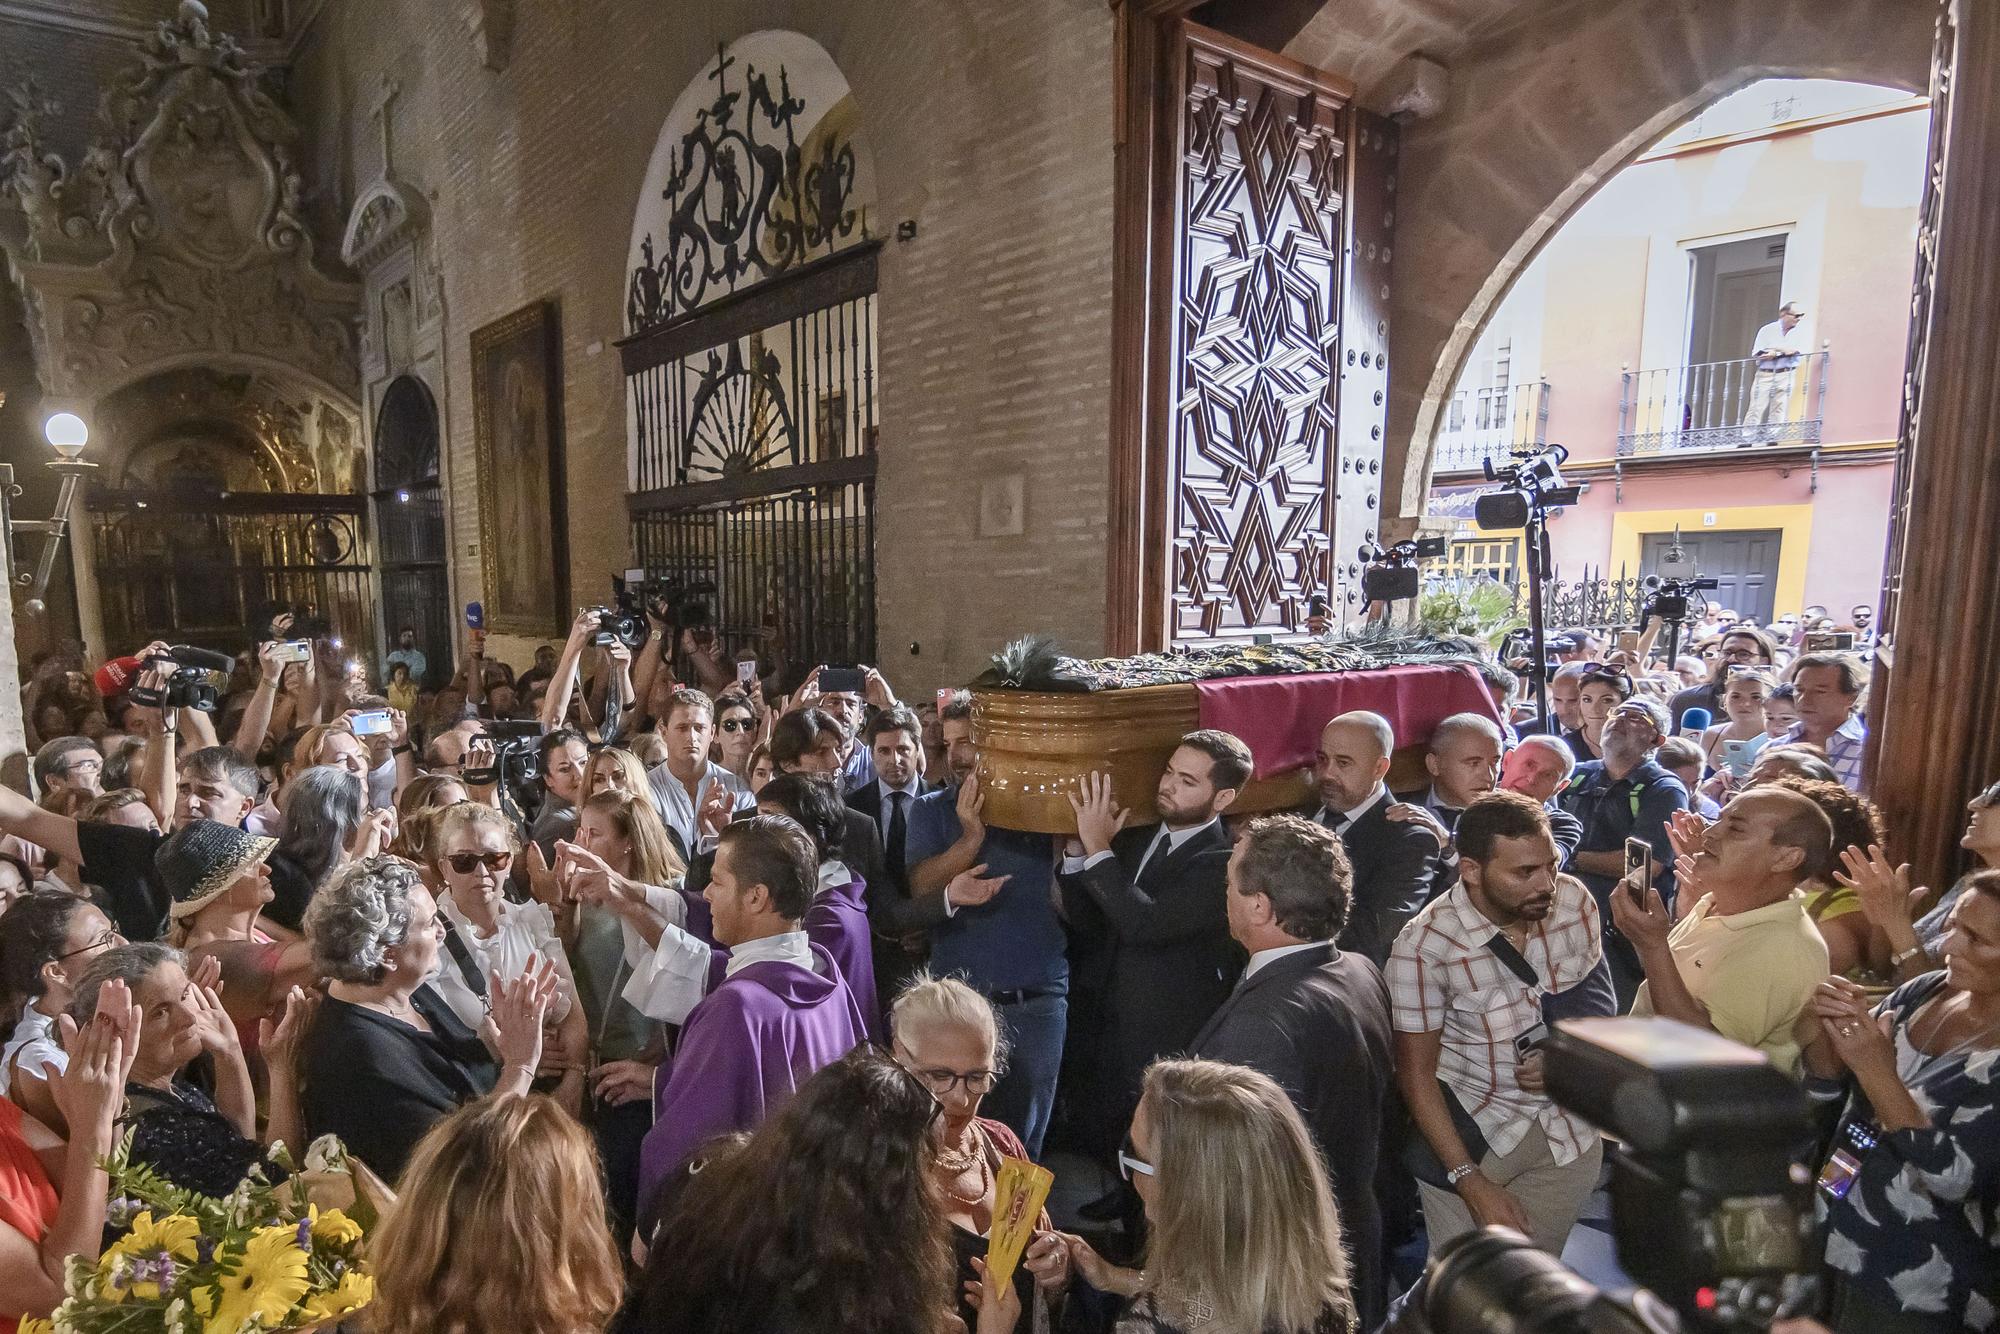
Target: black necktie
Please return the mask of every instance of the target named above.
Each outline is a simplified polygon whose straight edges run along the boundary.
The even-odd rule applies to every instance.
[[[906,881],[905,847],[907,825],[906,814],[907,792],[893,790],[890,794],[892,810],[885,837],[885,864],[891,883],[902,887]]]
[[[1348,818],[1344,813],[1327,810],[1324,815],[1323,822],[1326,827],[1337,834],[1342,832],[1350,822]]]
[[[1152,842],[1136,867],[1133,876],[1133,884],[1137,884],[1157,852],[1168,843],[1169,836],[1163,824],[1159,833]]]

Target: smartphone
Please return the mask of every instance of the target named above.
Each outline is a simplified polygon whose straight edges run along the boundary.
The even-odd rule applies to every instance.
[[[757,662],[753,659],[739,661],[736,666],[736,679],[739,685],[747,687],[753,685],[758,677]]]
[[[290,663],[305,663],[312,660],[312,646],[310,640],[292,640],[280,643],[273,656],[280,661]]]
[[[944,709],[949,707],[956,693],[954,689],[948,687],[938,688],[935,694],[935,707],[941,719]]]
[[[1639,631],[1628,631],[1619,631],[1616,642],[1618,651],[1627,655],[1636,661],[1640,649],[1641,635]]]
[[[1643,906],[1647,892],[1652,887],[1654,871],[1654,854],[1651,846],[1646,840],[1629,836],[1625,843],[1625,869],[1627,878],[1637,877],[1636,884],[1631,892],[1634,899]]]
[[[863,669],[856,667],[840,667],[828,666],[819,674],[818,687],[822,694],[846,693],[861,694],[865,687],[866,675]]]
[[[1538,1019],[1531,1028],[1518,1035],[1514,1040],[1518,1056],[1524,1058],[1537,1048],[1548,1041],[1551,1034],[1546,1022]]]
[[[1724,740],[1720,748],[1720,757],[1722,764],[1733,776],[1740,779],[1746,777],[1754,761],[1754,753],[1751,748],[1751,742]]]
[[[355,714],[351,720],[352,731],[358,737],[367,737],[387,734],[393,728],[389,710],[372,710]]]
[[[1815,632],[1804,635],[1804,650],[1808,652],[1852,651],[1854,647],[1854,635],[1850,632]]]

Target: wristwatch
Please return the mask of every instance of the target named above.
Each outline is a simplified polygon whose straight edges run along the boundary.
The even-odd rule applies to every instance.
[[[1919,942],[1908,949],[1892,955],[1890,961],[1893,968],[1899,968],[1905,963],[1924,954],[1925,946]]]
[[[1478,1171],[1477,1165],[1470,1163],[1464,1163],[1450,1170],[1446,1175],[1448,1185],[1455,1190],[1462,1180]]]
[[[392,747],[391,752],[391,756],[396,756],[414,753],[414,746],[410,743],[406,742]]]

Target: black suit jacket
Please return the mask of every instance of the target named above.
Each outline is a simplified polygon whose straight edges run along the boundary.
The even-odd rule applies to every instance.
[[[1182,1050],[1227,996],[1241,968],[1241,952],[1228,933],[1226,872],[1232,844],[1219,822],[1192,835],[1178,849],[1158,853],[1135,882],[1133,871],[1158,833],[1157,826],[1126,830],[1114,839],[1111,856],[1077,873],[1058,876],[1064,911],[1073,931],[1098,944],[1104,985],[1105,1021],[1096,1064],[1105,1081],[1102,1091],[1126,1113],[1136,1101],[1140,1076],[1153,1059]]]
[[[838,858],[857,876],[865,880],[865,892],[872,906],[876,884],[885,879],[881,841],[873,819],[851,808],[846,813],[846,824]],[[689,858],[685,886],[691,893],[700,893],[709,882],[712,872],[713,852],[704,852]],[[940,900],[939,917],[942,918],[942,896],[937,896]]]
[[[1313,1134],[1329,1169],[1343,1228],[1355,1256],[1355,1293],[1363,1329],[1373,1329],[1385,1315],[1388,1284],[1375,1182],[1393,1079],[1393,1047],[1389,996],[1381,972],[1366,958],[1322,942],[1272,961],[1242,982],[1197,1035],[1189,1051],[1192,1056],[1244,1065],[1262,1072],[1285,1089]]]
[[[886,845],[887,827],[881,822],[882,786],[878,777],[870,781],[846,795],[845,802],[849,809],[866,817],[875,826],[878,846],[883,849],[885,876],[880,878],[886,885]],[[919,781],[919,795],[937,790],[937,785]],[[900,893],[908,897],[907,866],[904,879],[895,886]],[[869,882],[871,889],[878,882],[871,878]]]
[[[1368,810],[1340,833],[1354,871],[1347,924],[1337,941],[1342,949],[1363,955],[1380,967],[1385,963],[1398,933],[1421,908],[1455,879],[1434,835],[1417,822],[1390,822],[1386,812],[1395,800],[1393,794]]]

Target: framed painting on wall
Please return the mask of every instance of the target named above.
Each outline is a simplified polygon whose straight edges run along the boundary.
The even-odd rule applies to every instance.
[[[562,385],[558,309],[553,301],[539,301],[472,333],[471,350],[483,597],[487,630],[545,638],[561,635],[567,626],[567,539],[563,479]]]

